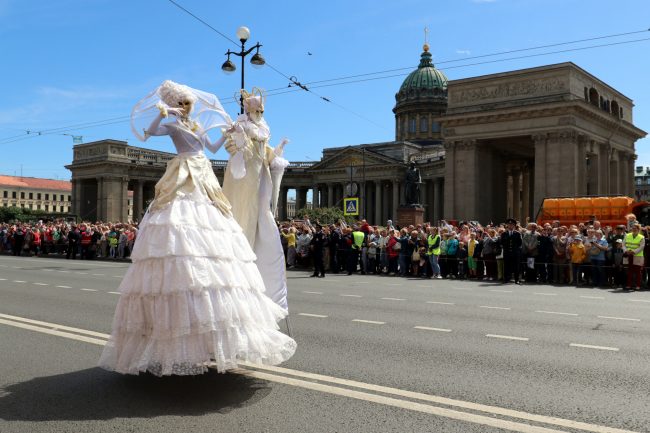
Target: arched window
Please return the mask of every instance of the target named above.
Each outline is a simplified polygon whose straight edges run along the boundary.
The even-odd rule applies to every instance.
[[[424,117],[423,116],[420,120],[420,132],[428,132],[428,119]]]
[[[599,95],[596,89],[592,87],[592,88],[589,89],[589,102],[595,106],[599,106]]]
[[[416,120],[415,118],[411,118],[409,121],[409,133],[415,133],[416,131]]]

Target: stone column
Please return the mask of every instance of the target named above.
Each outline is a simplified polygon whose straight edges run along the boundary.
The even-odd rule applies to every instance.
[[[444,188],[443,182],[444,178],[437,177],[434,181],[434,196],[433,200],[434,204],[434,221],[440,220],[444,218],[443,212],[444,200],[443,194]]]
[[[128,183],[129,179],[125,176],[120,178],[120,221],[126,222],[128,219]]]
[[[319,188],[318,185],[313,185],[312,190],[312,207],[313,209],[321,207],[320,206]]]
[[[97,195],[96,206],[96,220],[106,221],[104,217],[104,204],[103,177],[96,177],[97,186],[97,190],[96,197]]]
[[[444,214],[446,218],[453,219],[457,216],[456,211],[455,189],[456,181],[456,163],[455,148],[456,143],[452,141],[447,141],[444,143],[445,153],[445,173],[444,180],[445,178],[444,187],[445,187],[444,194]]]
[[[631,153],[628,156],[628,175],[627,179],[628,185],[626,194],[631,197],[635,198],[635,183],[634,179],[635,167],[635,162],[637,158],[635,154]]]
[[[616,158],[615,154],[616,150],[612,150],[611,153],[609,165],[609,194],[614,195],[620,194],[621,192],[619,189],[618,179],[619,175],[619,164]]]
[[[627,188],[627,182],[626,182],[628,175],[628,166],[625,152],[618,150],[618,190],[619,194],[628,195]]]
[[[384,225],[388,219],[391,211],[390,202],[390,198],[389,183],[382,181],[382,206],[381,219],[380,224]]]
[[[541,205],[545,197],[549,195],[547,191],[547,171],[548,167],[547,154],[547,134],[537,134],[532,137],[535,146],[534,177],[533,209],[536,211]]]
[[[376,225],[380,225],[384,223],[382,213],[382,192],[383,194],[382,184],[381,180],[375,180],[375,203],[374,222]]]
[[[334,203],[334,191],[333,184],[329,183],[327,185],[327,207],[333,207]]]
[[[512,206],[513,216],[516,220],[521,221],[521,207],[520,184],[521,172],[519,168],[512,168]]]
[[[392,180],[392,206],[390,218],[392,219],[395,224],[397,215],[397,210],[400,204],[399,202],[400,194],[400,182],[397,180]]]
[[[295,202],[296,212],[301,209],[305,207],[306,203],[306,188],[302,187],[295,188],[296,192],[296,198]]]
[[[598,147],[599,156],[598,157],[598,194],[603,195],[609,194],[610,189],[609,185],[609,181],[610,177],[609,170],[610,165],[609,162],[610,146],[605,143],[600,143]]]
[[[281,186],[278,199],[278,203],[276,211],[276,216],[279,220],[284,221],[287,219],[287,201],[288,187],[285,186]]]
[[[144,204],[144,182],[138,179],[134,181],[133,207],[133,220],[141,221]]]
[[[82,187],[80,179],[73,179],[72,184],[72,201],[71,207],[73,212],[77,217],[81,217],[82,201]]]
[[[532,220],[533,218],[530,214],[530,201],[529,197],[530,185],[530,173],[529,169],[526,165],[522,171],[522,210],[521,219],[522,225],[528,216]]]

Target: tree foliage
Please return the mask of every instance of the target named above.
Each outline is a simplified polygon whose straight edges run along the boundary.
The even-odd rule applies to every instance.
[[[0,222],[7,222],[20,221],[22,222],[41,219],[48,214],[46,211],[40,210],[35,210],[14,206],[9,207],[0,207]]]
[[[322,224],[331,224],[335,223],[340,219],[344,220],[348,223],[352,223],[355,219],[349,216],[348,217],[344,216],[343,210],[337,207],[324,207],[318,208],[311,209],[307,208],[303,208],[296,211],[295,219],[304,219],[305,215],[308,215],[311,222],[313,223],[318,222]]]

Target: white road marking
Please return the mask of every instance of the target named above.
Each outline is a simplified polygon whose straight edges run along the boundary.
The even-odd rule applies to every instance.
[[[92,289],[83,288],[79,290],[93,292],[97,292],[97,290],[93,289]]]
[[[248,367],[255,370],[236,369],[232,372],[262,379],[339,395],[403,408],[432,414],[524,433],[559,433],[557,430],[495,418],[499,415],[516,419],[597,433],[635,433],[631,431],[531,413],[437,396],[344,379],[280,367],[256,365],[240,361],[241,366]],[[0,319],[0,323],[34,331],[103,346],[110,335],[12,316],[0,314],[0,316],[14,320]],[[341,385],[416,400],[487,413],[490,417],[454,410],[441,408],[431,405],[385,397],[314,382],[315,381]],[[63,329],[100,337],[104,340],[91,338],[84,336],[56,330]],[[279,373],[310,380],[306,381],[261,372],[259,370]],[[32,323],[50,327],[51,329],[27,324]]]
[[[387,322],[375,321],[359,319],[354,319],[351,321],[355,322],[371,324],[382,325],[386,323]]]
[[[399,298],[383,297],[385,298],[380,298],[381,300],[398,301],[405,301],[406,299]]]
[[[579,315],[575,313],[557,312],[551,311],[537,310],[536,313],[551,314],[558,315],[573,316],[577,316]]]
[[[60,270],[56,271],[62,273],[70,273],[70,271]]]
[[[552,293],[538,292],[534,292],[534,295],[549,296],[557,296],[557,293]]]
[[[94,276],[105,276],[105,274],[91,274]]]
[[[86,275],[89,273],[83,272],[74,272],[77,274]]]
[[[388,283],[385,285],[390,286],[401,286],[404,284],[398,283]]]
[[[414,329],[424,330],[440,332],[452,332],[452,330],[451,329],[439,328],[430,327],[422,326],[414,326]]]
[[[19,280],[13,280],[14,283],[24,283],[27,281]]]
[[[41,269],[41,271],[46,272],[53,272],[53,270],[49,269]]]
[[[589,296],[581,295],[580,298],[591,299],[597,299],[601,300],[606,298],[603,297],[595,296]]]
[[[321,295],[323,294],[323,292],[313,291],[303,291],[302,293],[310,294],[314,294]]]
[[[70,286],[60,285],[55,286],[58,288],[71,288]]]
[[[510,336],[494,334],[486,334],[486,337],[493,338],[504,339],[522,341],[529,341],[529,338],[522,337]]]
[[[342,294],[339,296],[346,297],[350,297],[359,298],[363,297],[361,295],[347,294]]]
[[[77,328],[46,322],[10,315],[0,313],[0,319],[4,319],[9,321],[25,323],[42,327],[48,328],[52,330],[61,330],[74,332],[78,334],[83,334],[101,338],[108,339],[110,335],[93,331]],[[44,328],[34,329],[38,331]],[[74,337],[78,337],[76,334]]]
[[[619,348],[602,346],[598,346],[582,344],[574,343],[570,343],[570,347],[587,348],[599,350],[615,351],[619,351]]]
[[[45,283],[35,282],[32,284],[36,285],[43,286],[47,286],[50,284]]]
[[[455,303],[446,302],[430,301],[426,301],[427,304],[431,304],[446,305],[455,305]]]
[[[634,302],[641,302],[650,303],[650,300],[640,299],[630,299],[627,301]]]
[[[2,278],[0,278],[0,281],[5,281],[8,279]]]
[[[507,307],[489,306],[479,306],[479,308],[493,309],[504,310],[511,310],[511,308]]]
[[[327,315],[323,315],[307,313],[298,313],[298,315],[303,316],[310,317],[321,318],[325,318],[329,317]]]
[[[110,294],[121,295],[121,294],[120,292],[110,291],[111,292],[106,292]]]
[[[368,284],[371,282],[365,281],[358,281],[356,282],[352,283],[354,284]]]
[[[493,289],[488,290],[491,292],[506,293],[511,293],[514,291],[510,290]]]
[[[598,318],[607,319],[618,320],[629,321],[633,321],[640,322],[641,320],[642,319],[632,318],[615,317],[609,316],[597,316]]]

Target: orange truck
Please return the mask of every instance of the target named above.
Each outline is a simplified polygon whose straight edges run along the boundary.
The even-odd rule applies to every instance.
[[[626,215],[634,214],[639,222],[647,226],[650,219],[650,201],[637,201],[627,196],[599,196],[597,197],[567,197],[545,198],[537,215],[537,224],[543,224],[559,221],[561,225],[567,225],[583,223],[593,219],[600,221],[602,226],[614,226],[627,223]]]

